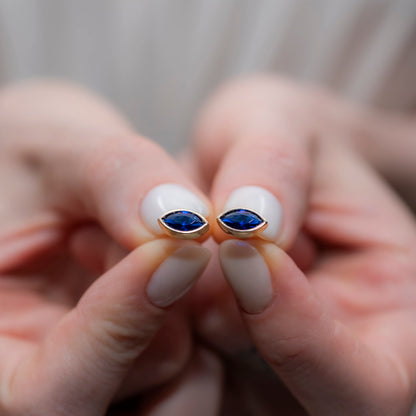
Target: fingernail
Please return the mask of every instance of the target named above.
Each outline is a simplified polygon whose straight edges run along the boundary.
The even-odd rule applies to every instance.
[[[225,204],[224,211],[240,208],[246,208],[259,214],[262,218],[266,220],[268,224],[267,228],[260,233],[261,236],[266,239],[274,242],[277,238],[281,229],[282,223],[282,211],[281,204],[273,194],[264,188],[256,186],[244,186],[233,191]]]
[[[200,198],[186,188],[177,184],[167,183],[155,187],[146,195],[142,203],[141,210],[141,216],[144,223],[150,231],[157,235],[163,234],[157,220],[169,211],[184,209],[192,211],[205,217],[207,217],[209,213],[209,209]]]
[[[155,306],[162,307],[167,307],[183,296],[193,285],[202,273],[206,266],[210,258],[210,251],[198,244],[194,244],[190,243],[176,250],[156,269],[147,286],[146,292],[149,299]]]
[[[248,313],[254,314],[262,312],[269,304],[273,296],[273,291],[269,269],[264,259],[254,246],[239,240],[227,240],[220,245],[219,253],[221,265],[225,276],[228,282],[232,288],[241,307]]]

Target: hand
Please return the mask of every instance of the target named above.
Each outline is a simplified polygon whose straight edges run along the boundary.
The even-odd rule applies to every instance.
[[[200,120],[194,155],[199,166],[202,183],[210,190],[216,215],[226,209],[245,207],[254,209],[269,221],[269,227],[263,234],[264,240],[239,241],[230,239],[218,228],[213,232],[220,245],[220,259],[223,270],[237,300],[242,319],[256,348],[310,415],[407,415],[414,398],[416,374],[416,332],[414,324],[416,316],[416,263],[414,253],[416,242],[415,222],[408,210],[354,151],[351,146],[366,119],[360,112],[319,91],[302,89],[275,78],[264,77],[234,83],[222,90],[208,105]],[[244,334],[236,324],[236,316],[230,293],[216,270],[211,270],[195,288],[195,309],[200,333],[225,351],[244,345]],[[215,305],[209,299],[219,299]]]
[[[192,353],[191,335],[184,304],[180,304],[168,314],[169,306],[179,299],[198,277],[208,260],[209,252],[197,243],[161,240],[155,219],[173,203],[156,185],[173,182],[181,207],[208,209],[206,200],[174,162],[160,148],[133,132],[126,122],[102,101],[74,87],[51,83],[29,84],[7,88],[0,93],[0,187],[2,191],[0,213],[0,413],[7,416],[34,415],[102,415],[112,401],[127,397],[170,380],[186,366]]]

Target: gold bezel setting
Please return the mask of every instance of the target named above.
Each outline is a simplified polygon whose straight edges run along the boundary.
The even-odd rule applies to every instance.
[[[158,222],[161,229],[168,235],[175,238],[182,239],[195,239],[200,237],[204,234],[209,230],[209,224],[207,220],[203,216],[196,212],[188,209],[177,209],[166,212],[158,218]],[[186,213],[198,217],[201,221],[201,226],[192,230],[180,230],[173,227],[166,223],[166,219],[173,214],[178,214],[180,213]]]
[[[260,215],[256,212],[250,209],[246,208],[235,208],[222,212],[216,219],[218,224],[223,231],[228,234],[240,239],[249,238],[260,236],[261,237],[260,233],[267,228],[268,222]],[[222,218],[236,211],[244,211],[251,214],[255,217],[262,221],[254,227],[246,229],[240,229],[230,226],[224,222]]]

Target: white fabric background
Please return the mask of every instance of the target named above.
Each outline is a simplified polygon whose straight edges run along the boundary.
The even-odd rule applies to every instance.
[[[87,85],[103,94],[120,107],[142,132],[172,151],[182,147],[186,143],[194,115],[203,98],[220,82],[239,74],[270,70],[305,81],[327,85],[350,98],[399,109],[409,109],[416,104],[416,0],[119,0],[0,0],[0,76],[4,82],[35,76],[52,76],[65,77]]]

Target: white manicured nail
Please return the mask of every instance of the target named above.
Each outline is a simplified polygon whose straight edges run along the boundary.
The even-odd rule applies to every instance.
[[[258,251],[251,244],[238,240],[227,240],[220,245],[219,253],[221,265],[226,278],[233,290],[241,307],[247,312],[253,314],[262,312],[270,302],[273,296],[273,292],[270,273],[269,269],[264,259]]]
[[[205,217],[207,217],[209,213],[209,209],[200,198],[186,188],[177,184],[168,183],[166,184],[158,185],[147,194],[142,203],[141,210],[141,216],[144,223],[149,229],[152,232],[158,235],[163,234],[163,232],[158,223],[158,219],[166,213],[166,212],[178,209],[184,209],[193,211]]]
[[[267,221],[268,225],[266,229],[259,234],[267,240],[275,241],[277,238],[281,229],[282,223],[282,211],[281,204],[273,194],[264,188],[256,186],[245,186],[236,189],[231,193],[225,205],[224,210],[225,211],[238,208],[246,208],[252,210],[257,213]]]
[[[183,296],[193,285],[202,273],[206,266],[209,260],[211,255],[209,250],[197,244],[190,243],[174,251],[155,271],[149,282],[146,290],[149,300],[155,305],[159,307],[167,307]]]

